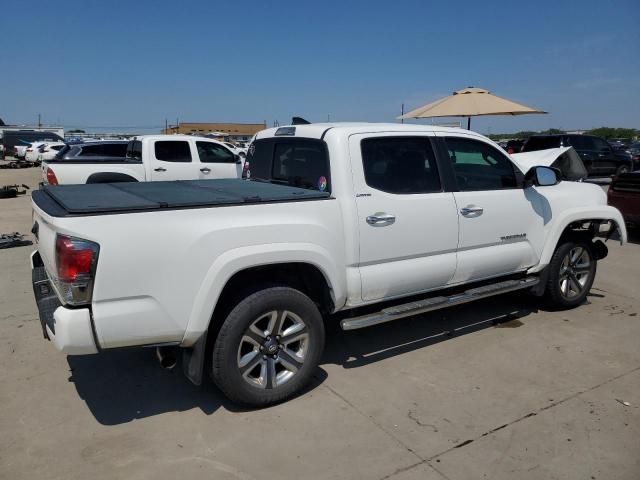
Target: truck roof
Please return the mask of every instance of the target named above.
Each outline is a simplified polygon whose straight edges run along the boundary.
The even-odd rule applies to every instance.
[[[389,123],[345,122],[336,122],[332,123],[320,123],[297,125],[289,125],[271,128],[260,131],[256,135],[256,139],[260,139],[273,137],[288,136],[322,139],[327,132],[331,130],[336,131],[348,135],[360,133],[391,132],[435,132],[464,133],[481,137],[481,135],[465,129],[449,127],[444,127],[432,125]]]

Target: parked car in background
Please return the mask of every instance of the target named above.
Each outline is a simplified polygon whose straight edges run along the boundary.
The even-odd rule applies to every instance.
[[[61,142],[57,142],[53,143],[46,143],[42,145],[38,148],[38,155],[37,160],[41,162],[53,160],[56,156],[66,145],[65,143]]]
[[[631,156],[634,163],[634,166],[636,169],[640,167],[640,142],[633,142],[629,147],[628,151]]]
[[[37,141],[32,143],[26,148],[24,157],[26,161],[35,162],[37,161],[40,152],[40,148],[48,143],[47,141]]]
[[[215,140],[187,135],[149,135],[137,137],[130,141],[105,141],[71,145],[68,150],[63,148],[53,161],[42,162],[42,173],[44,182],[50,184],[104,183],[225,178],[240,178],[242,171],[242,158],[234,153],[224,144]]]
[[[615,138],[609,138],[608,142],[614,150],[628,150],[629,147],[631,143],[631,139]]]
[[[640,170],[619,175],[613,179],[608,191],[608,204],[617,208],[622,214],[626,222],[632,226],[636,227],[640,227]]]
[[[24,154],[22,146],[27,146],[36,141],[62,142],[64,140],[61,136],[54,132],[47,131],[25,130],[5,130],[3,133],[3,142],[7,151],[14,151],[14,147],[20,147],[16,153],[19,158],[23,158]]]
[[[522,152],[541,150],[568,146],[572,146],[581,158],[587,170],[589,177],[609,176],[628,172],[634,170],[634,163],[628,152],[614,150],[608,142],[602,138],[590,135],[564,134],[554,135],[533,135],[524,144]]]
[[[16,158],[20,159],[24,159],[26,155],[26,151],[27,149],[31,144],[32,143],[24,142],[20,141],[20,143],[14,145],[13,148],[13,154]]]
[[[233,153],[239,155],[240,157],[245,158],[247,153],[247,149],[238,145],[234,144],[230,142],[223,142]]]

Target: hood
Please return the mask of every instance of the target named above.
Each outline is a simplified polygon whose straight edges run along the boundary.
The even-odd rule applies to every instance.
[[[563,180],[580,181],[587,177],[588,173],[580,157],[573,147],[561,147],[550,149],[535,151],[512,154],[511,157],[522,171],[525,173],[531,168],[535,166],[545,166],[555,168],[561,171]]]

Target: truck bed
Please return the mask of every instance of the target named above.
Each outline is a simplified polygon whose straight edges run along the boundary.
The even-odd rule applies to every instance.
[[[46,185],[32,193],[33,202],[50,216],[59,217],[115,214],[134,212],[189,208],[207,208],[211,207],[265,203],[319,200],[330,198],[330,193],[275,184],[235,179],[219,179],[215,180],[198,180],[155,182],[134,182],[79,185]]]

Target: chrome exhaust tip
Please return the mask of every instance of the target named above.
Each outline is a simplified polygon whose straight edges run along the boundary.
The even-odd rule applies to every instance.
[[[160,364],[162,368],[167,369],[172,369],[176,366],[177,362],[176,347],[168,347],[156,347],[156,355]]]

